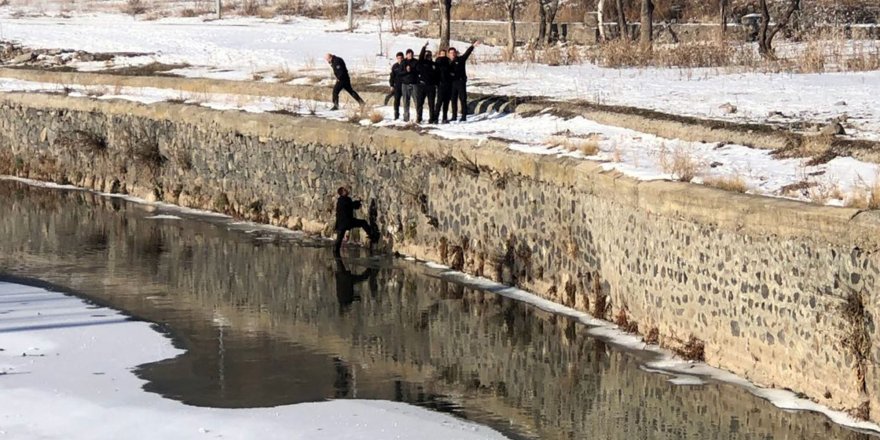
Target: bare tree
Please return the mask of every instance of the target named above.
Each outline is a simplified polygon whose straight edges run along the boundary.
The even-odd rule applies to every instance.
[[[760,5],[762,18],[759,31],[759,53],[766,59],[774,60],[776,57],[772,44],[773,40],[778,33],[787,26],[795,12],[800,9],[800,0],[786,0],[787,6],[780,20],[771,26],[770,22],[771,18],[767,0],[760,0]]]
[[[606,36],[604,24],[604,14],[605,0],[598,0],[597,7],[597,24],[599,35],[600,41],[606,41]]]
[[[616,0],[616,6],[618,18],[618,25],[620,37],[622,39],[628,39],[628,35],[626,17],[623,0]]]
[[[546,11],[543,6],[543,2],[546,0],[537,0],[537,6],[539,15],[538,26],[538,34],[536,43],[540,45],[543,43],[546,38],[547,31],[546,26]]]
[[[450,30],[451,18],[452,0],[438,0],[440,8],[440,50],[446,50],[450,44],[451,34]]]
[[[720,36],[721,41],[724,41],[724,37],[727,31],[728,23],[728,12],[729,0],[719,0],[720,14]]]
[[[641,6],[640,25],[640,37],[639,41],[641,50],[645,51],[649,51],[652,49],[653,29],[653,19],[654,5],[652,0],[642,0]]]
[[[516,14],[522,5],[522,0],[502,0],[507,13],[508,21],[508,34],[507,53],[511,58],[515,55],[516,41]]]
[[[546,30],[546,44],[552,44],[555,37],[553,31],[553,27],[559,6],[559,0],[541,0],[541,6],[544,11],[543,17],[545,21],[544,27]]]

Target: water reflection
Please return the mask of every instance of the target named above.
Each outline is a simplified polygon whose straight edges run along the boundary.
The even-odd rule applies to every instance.
[[[737,388],[719,384],[684,387],[670,384],[667,377],[639,370],[639,357],[615,350],[587,335],[582,325],[502,297],[438,279],[417,265],[375,257],[333,259],[330,249],[304,238],[257,232],[221,221],[151,220],[147,208],[78,192],[56,192],[0,181],[0,273],[36,278],[74,289],[93,298],[159,324],[188,349],[186,355],[142,367],[137,373],[149,382],[144,388],[193,405],[224,407],[269,406],[337,398],[369,398],[406,401],[486,423],[514,438],[679,439],[741,439],[868,438],[827,422],[821,415],[785,413]]]

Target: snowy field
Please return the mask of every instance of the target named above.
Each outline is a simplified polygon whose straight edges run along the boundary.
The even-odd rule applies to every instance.
[[[255,409],[214,409],[188,406],[142,390],[143,383],[131,370],[138,365],[177,356],[183,352],[172,346],[170,339],[154,330],[149,323],[134,321],[114,310],[91,305],[77,298],[38,288],[0,282],[0,403],[0,438],[23,440],[54,438],[71,440],[136,439],[262,439],[406,439],[437,440],[502,439],[502,435],[490,429],[442,414],[405,404],[387,401],[343,400]]]
[[[495,113],[470,116],[469,123],[455,123],[447,125],[427,125],[419,128],[427,133],[447,138],[480,140],[490,138],[506,141],[511,149],[531,154],[560,156],[593,161],[607,171],[615,170],[639,180],[678,179],[673,162],[682,157],[694,167],[694,183],[735,180],[742,183],[746,193],[787,198],[837,206],[841,206],[872,191],[880,175],[880,165],[843,157],[818,165],[808,165],[809,158],[779,159],[772,157],[770,151],[732,144],[722,145],[666,139],[627,129],[605,125],[580,117],[568,119],[548,114],[530,117]],[[52,84],[0,78],[0,92],[70,91],[68,95],[85,99],[123,99],[146,104],[174,100],[221,110],[237,109],[249,112],[292,111],[308,117],[317,117],[341,121],[349,121],[349,110],[330,111],[330,103],[294,99],[222,94],[190,94],[171,89],[123,87],[119,88]],[[389,106],[375,109],[385,118],[377,126],[404,126],[402,121],[392,121],[393,111]],[[799,183],[810,185],[791,192],[786,188]],[[365,125],[372,123],[365,119],[359,122]]]
[[[256,73],[271,82],[279,71],[324,76],[330,73],[323,60],[325,52],[332,52],[343,57],[354,74],[374,76],[382,84],[392,61],[390,54],[410,48],[418,50],[426,41],[411,35],[391,35],[386,21],[380,40],[378,21],[361,20],[355,33],[344,32],[345,23],[298,18],[264,20],[255,18],[235,18],[206,22],[199,18],[172,18],[144,21],[120,14],[98,14],[76,15],[70,18],[46,17],[12,19],[13,7],[2,7],[0,11],[0,39],[16,40],[29,47],[78,49],[93,52],[144,52],[152,55],[127,59],[124,64],[146,64],[154,61],[169,64],[187,63],[193,67],[176,72],[186,75],[251,81]],[[880,72],[804,74],[778,73],[730,73],[712,69],[610,69],[588,64],[552,67],[546,65],[496,63],[500,49],[482,46],[475,52],[474,61],[469,69],[473,91],[526,96],[543,96],[561,100],[582,99],[600,103],[641,107],[676,114],[745,122],[808,123],[823,124],[834,118],[847,117],[849,134],[855,138],[880,140],[880,106],[873,95],[880,87]],[[101,63],[81,63],[79,69],[94,70],[120,66]],[[727,113],[719,108],[727,103],[737,106],[737,113]],[[461,49],[466,43],[454,42]]]

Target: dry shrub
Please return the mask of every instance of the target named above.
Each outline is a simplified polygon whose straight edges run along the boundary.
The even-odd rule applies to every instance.
[[[738,175],[731,175],[733,176],[716,177],[712,177],[704,179],[704,184],[708,186],[728,191],[740,193],[744,193],[748,191],[748,186],[743,178]]]
[[[378,124],[378,123],[383,121],[385,117],[383,113],[376,109],[374,109],[369,112],[368,117],[368,118],[372,124]]]
[[[870,185],[862,180],[854,187],[852,191],[847,197],[845,201],[845,206],[858,209],[867,210],[875,210],[880,209],[880,176],[876,176],[873,184]]]
[[[134,16],[142,14],[146,12],[147,8],[146,4],[141,0],[126,0],[126,2],[122,5],[121,10],[123,13],[128,14]]]
[[[258,0],[242,0],[240,10],[240,14],[247,16],[256,16],[260,13],[260,9]]]
[[[825,71],[826,56],[825,49],[821,43],[817,41],[810,41],[799,55],[797,62],[800,71],[806,73],[817,73]]]
[[[674,349],[675,352],[685,360],[698,361],[705,361],[705,343],[694,336],[692,334],[687,342],[682,346]]]
[[[274,71],[274,75],[276,79],[280,82],[285,83],[289,82],[296,78],[294,73],[287,64],[285,64],[279,68]]]
[[[654,345],[659,345],[659,329],[656,327],[651,327],[648,332],[644,339],[647,344]]]
[[[626,308],[620,309],[615,317],[614,323],[624,332],[633,334],[638,332],[638,323],[629,319]]]
[[[852,56],[847,59],[845,63],[845,69],[849,71],[869,71],[880,70],[880,46],[875,45],[871,48],[867,49],[861,44],[857,44],[854,49]]]
[[[690,182],[704,169],[704,164],[699,160],[693,157],[692,153],[684,148],[678,147],[670,154],[664,145],[659,152],[659,163],[664,173],[672,175],[676,179],[682,182]]]
[[[839,200],[844,198],[842,193],[838,184],[834,183],[825,183],[821,184],[817,184],[811,187],[807,191],[807,196],[812,203],[820,205],[825,205],[832,200]]]
[[[556,147],[560,147],[570,152],[578,151],[587,156],[595,156],[599,151],[599,143],[597,139],[593,138],[587,138],[571,137],[559,135],[554,135],[547,139],[546,143],[551,146]]]

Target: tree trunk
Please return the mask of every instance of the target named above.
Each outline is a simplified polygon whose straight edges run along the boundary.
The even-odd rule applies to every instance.
[[[450,44],[451,34],[450,28],[451,18],[452,0],[439,0],[440,6],[440,43],[439,50],[447,50]]]
[[[640,47],[642,51],[650,51],[652,48],[653,26],[653,19],[654,5],[652,0],[642,0],[640,22]]]
[[[724,37],[727,31],[728,23],[727,24],[728,18],[728,0],[719,0],[720,6],[720,27],[721,41],[724,41]]]
[[[353,10],[354,8],[353,4],[353,0],[348,0],[347,3],[347,16],[348,32],[352,32],[354,28]]]
[[[549,0],[547,3],[546,19],[547,21],[547,45],[554,43],[558,36],[553,30],[553,26],[555,22],[555,18],[557,14],[559,5],[559,0]]]
[[[607,40],[604,24],[604,12],[605,0],[598,0],[597,9],[597,24],[599,35],[599,39],[603,42]]]
[[[616,0],[616,4],[618,19],[617,17],[620,38],[625,41],[629,40],[624,4],[623,0]]]
[[[770,27],[770,15],[767,0],[760,0],[760,4],[762,19],[759,30],[759,53],[766,59],[775,60],[776,56],[772,44],[773,40],[780,30],[784,29],[789,23],[794,13],[800,9],[800,0],[789,0],[789,4],[788,8],[783,14],[782,18],[776,22],[777,23]]]
[[[512,59],[514,58],[516,45],[516,12],[518,0],[507,0],[508,24],[508,42],[507,46],[508,56]]]
[[[538,10],[539,14],[537,43],[542,45],[545,40],[547,32],[546,25],[546,12],[543,4],[545,0],[538,0]]]

